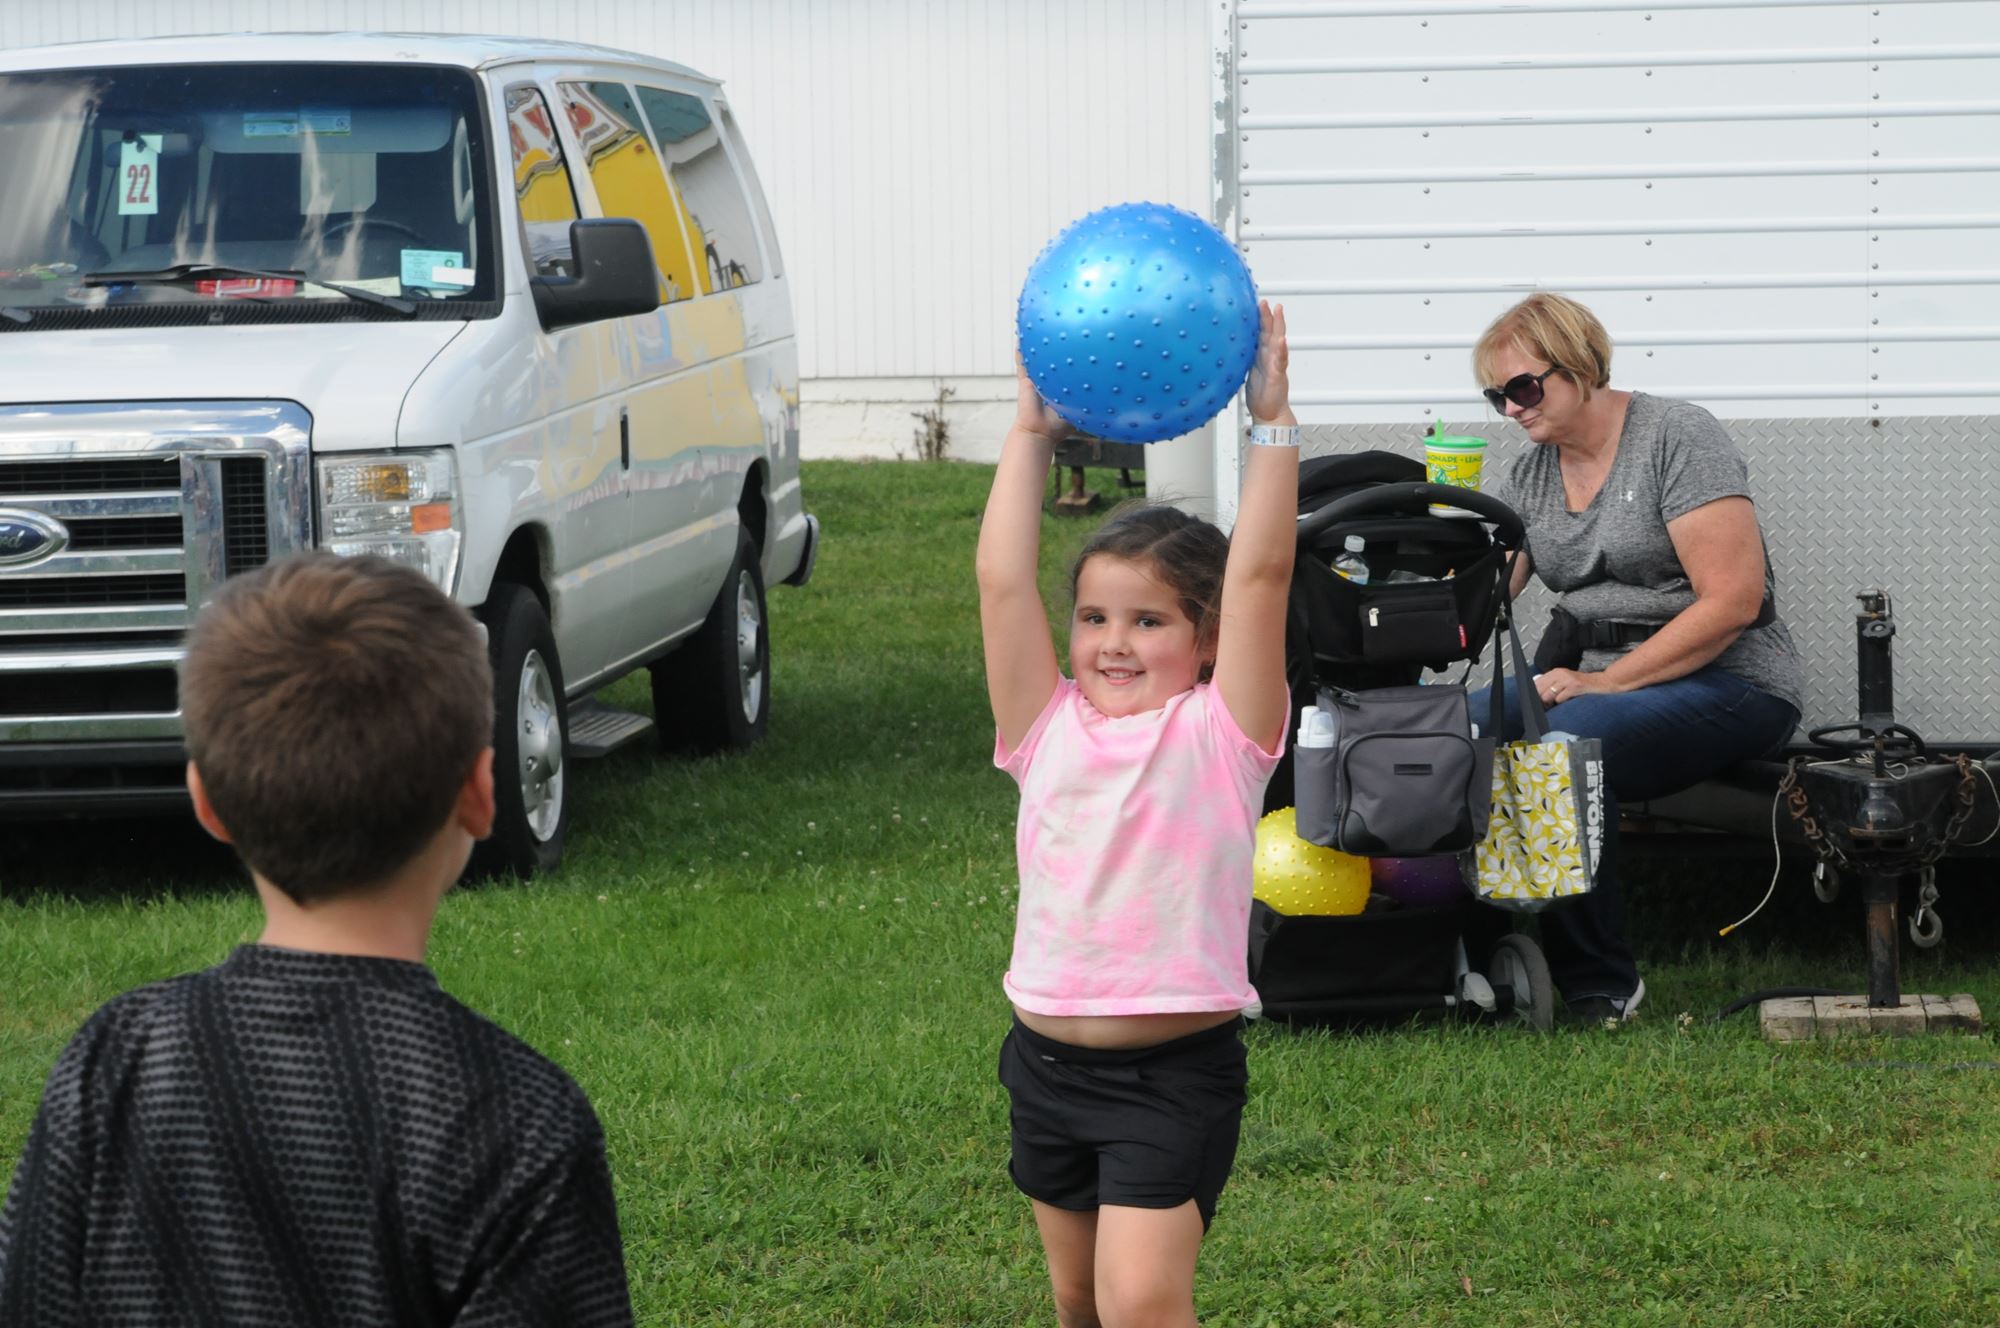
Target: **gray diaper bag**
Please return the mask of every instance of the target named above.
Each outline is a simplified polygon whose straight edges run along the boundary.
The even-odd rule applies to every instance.
[[[1491,804],[1493,735],[1475,733],[1463,685],[1443,683],[1355,690],[1320,687],[1316,706],[1305,709],[1294,750],[1297,830],[1307,841],[1357,856],[1402,857],[1434,856],[1471,850],[1485,837]]]

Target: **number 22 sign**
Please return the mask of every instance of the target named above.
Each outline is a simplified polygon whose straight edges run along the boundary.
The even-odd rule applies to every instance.
[[[138,135],[135,142],[128,140],[121,145],[119,174],[116,185],[118,192],[118,214],[123,215],[156,215],[159,210],[157,189],[162,135]]]

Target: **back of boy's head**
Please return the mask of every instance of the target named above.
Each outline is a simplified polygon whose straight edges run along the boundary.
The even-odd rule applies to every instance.
[[[1070,592],[1074,602],[1083,565],[1093,556],[1102,555],[1149,566],[1156,577],[1178,597],[1182,611],[1195,624],[1198,649],[1212,649],[1219,634],[1219,611],[1222,581],[1228,553],[1228,538],[1214,525],[1174,507],[1152,502],[1120,508],[1105,520],[1083,546],[1070,570]]]
[[[303,905],[379,882],[407,864],[444,826],[481,751],[491,744],[493,677],[481,633],[472,618],[416,570],[386,560],[307,553],[232,578],[199,614],[188,639],[179,685],[187,745],[211,805],[243,860],[257,873]]]

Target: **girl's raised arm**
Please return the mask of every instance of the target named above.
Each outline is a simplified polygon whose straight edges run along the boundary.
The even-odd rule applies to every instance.
[[[1297,446],[1252,445],[1247,449],[1236,521],[1232,533],[1223,584],[1214,686],[1239,728],[1267,751],[1276,751],[1289,720],[1291,705],[1285,669],[1285,627],[1296,543],[1299,459]],[[1261,301],[1259,350],[1244,389],[1252,420],[1262,425],[1297,426],[1288,398],[1288,350],[1283,308]]]
[[[1007,436],[983,518],[976,557],[984,651],[989,697],[1001,743],[1010,751],[1024,739],[1056,689],[1061,677],[1038,583],[1042,497],[1056,442],[1070,432],[1067,423],[1043,402],[1017,357],[1017,417]]]

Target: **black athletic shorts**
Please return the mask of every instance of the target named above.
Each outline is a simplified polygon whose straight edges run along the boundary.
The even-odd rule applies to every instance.
[[[1195,1200],[1206,1230],[1234,1162],[1248,1081],[1240,1019],[1156,1046],[1125,1051],[1078,1048],[1040,1035],[1016,1020],[1001,1049],[998,1077],[1011,1096],[1012,1151],[1010,1173],[1018,1188],[1031,1198],[1066,1210],[1091,1211],[1104,1204],[1164,1209]]]

